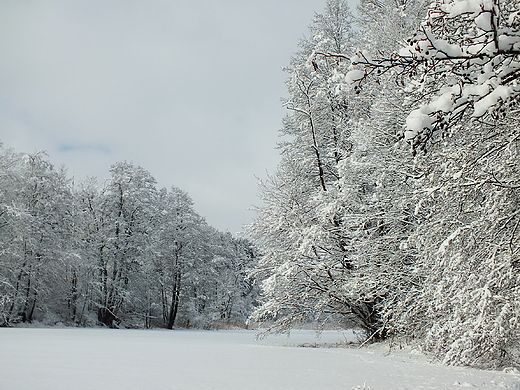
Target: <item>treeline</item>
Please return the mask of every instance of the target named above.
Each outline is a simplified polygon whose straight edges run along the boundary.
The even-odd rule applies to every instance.
[[[249,241],[213,229],[194,210],[191,198],[178,188],[158,189],[152,175],[142,168],[126,162],[118,163],[111,167],[109,179],[101,186],[93,179],[75,185],[64,170],[56,170],[42,153],[30,154],[18,153],[8,148],[0,148],[0,327],[35,321],[50,325],[61,324],[78,326],[141,327],[145,328],[183,326],[209,327],[244,323],[256,302],[258,293],[252,281],[246,277],[246,271],[255,259],[255,251]]]
[[[361,0],[355,18],[344,0],[328,0],[324,12],[315,16],[308,39],[303,39],[287,70],[288,99],[284,102],[289,112],[282,125],[281,161],[276,172],[261,185],[263,204],[249,230],[262,254],[256,273],[263,276],[264,303],[254,312],[254,320],[275,321],[272,329],[285,330],[302,321],[336,321],[363,329],[371,342],[391,337],[415,344],[447,364],[459,364],[490,368],[520,363],[520,139],[519,135],[520,3],[515,0],[422,1]]]

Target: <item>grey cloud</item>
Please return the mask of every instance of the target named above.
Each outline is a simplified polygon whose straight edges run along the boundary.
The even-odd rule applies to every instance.
[[[284,113],[279,98],[285,95],[283,67],[297,48],[298,39],[306,32],[315,11],[322,11],[323,0],[271,0],[250,2],[241,0],[143,1],[56,1],[5,1],[0,3],[0,106],[0,141],[27,153],[45,148],[56,165],[64,163],[79,180],[89,175],[106,178],[111,163],[126,160],[141,165],[155,176],[161,186],[175,185],[187,191],[194,199],[197,210],[215,227],[235,232],[253,216],[247,209],[258,202],[255,176],[265,177],[265,170],[273,170],[278,160],[276,151],[277,133]]]

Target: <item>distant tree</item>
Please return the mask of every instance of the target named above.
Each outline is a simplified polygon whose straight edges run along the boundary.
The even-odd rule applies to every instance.
[[[18,256],[18,249],[14,242],[18,239],[17,234],[20,227],[16,222],[16,213],[13,206],[17,199],[15,190],[18,186],[18,176],[17,167],[21,156],[11,149],[1,146],[0,163],[0,181],[1,185],[0,198],[0,238],[1,242],[0,249],[0,325],[7,325],[11,319],[10,309],[15,299],[16,292],[15,281],[13,277],[16,272],[16,265],[13,257]]]
[[[97,305],[99,322],[111,327],[121,320],[120,313],[129,314],[132,310],[132,292],[134,276],[140,272],[142,265],[142,256],[145,249],[155,215],[154,209],[157,194],[155,186],[155,180],[146,170],[129,163],[124,162],[113,165],[110,171],[111,176],[101,194],[101,198],[98,206],[100,210],[99,223],[99,229],[101,233],[101,240],[98,244],[98,263],[99,281]]]
[[[158,295],[155,302],[160,302],[162,322],[167,329],[173,329],[178,314],[184,285],[188,283],[186,279],[188,271],[197,266],[196,261],[200,254],[200,245],[205,241],[202,232],[206,222],[193,210],[193,202],[187,194],[178,188],[173,188],[169,191],[161,190],[158,197],[158,224],[152,235],[152,251],[153,259],[151,263],[155,275],[154,284],[151,288],[155,288]],[[202,271],[196,268],[196,272]]]
[[[3,171],[0,177],[3,192],[1,208],[2,222],[0,236],[2,240],[1,258],[4,294],[3,301],[3,322],[7,324],[19,322],[30,322],[35,319],[42,320],[45,315],[52,315],[51,302],[60,302],[59,295],[54,295],[56,285],[60,286],[64,263],[69,255],[65,237],[70,233],[72,197],[70,183],[64,171],[57,172],[41,153],[33,154],[16,154],[8,150],[2,155]]]
[[[63,324],[144,327],[162,326],[172,329],[179,315],[183,317],[182,325],[206,326],[220,319],[227,321],[243,321],[252,309],[256,296],[252,281],[246,277],[246,268],[252,263],[255,253],[249,242],[212,229],[194,210],[191,198],[179,188],[157,191],[155,179],[144,169],[124,161],[111,166],[111,176],[101,189],[95,179],[88,179],[75,187],[64,169],[56,171],[43,153],[23,154],[1,146],[0,151],[0,326],[8,326],[21,322],[41,321],[47,324]]]
[[[103,200],[100,187],[96,179],[89,178],[77,186],[74,193],[74,213],[75,220],[73,242],[74,240],[75,256],[70,266],[71,278],[70,295],[68,299],[71,319],[79,325],[94,325],[98,322],[99,293],[101,284],[100,271],[100,257],[106,241],[105,234],[105,224],[108,217],[103,212],[102,206]]]
[[[200,314],[211,322],[206,326],[214,326],[241,325],[245,324],[247,319],[257,303],[259,292],[254,279],[248,276],[247,272],[256,260],[256,251],[250,241],[233,237],[230,233],[224,233],[214,230],[211,234],[209,250],[212,256],[207,268],[207,276],[206,280],[199,279],[197,286],[199,300],[203,296],[203,307],[199,306]]]

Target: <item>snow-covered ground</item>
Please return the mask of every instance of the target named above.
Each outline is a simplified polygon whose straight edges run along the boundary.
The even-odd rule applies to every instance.
[[[457,389],[466,388],[489,389],[520,389],[520,375],[512,373],[482,371],[429,364],[424,356],[403,350],[390,352],[387,346],[373,346],[363,349],[327,346],[354,337],[348,332],[326,331],[320,339],[316,339],[312,331],[297,331],[288,336],[271,336],[257,342],[254,331],[162,331],[90,329],[32,329],[4,328],[0,331],[0,390],[146,390],[206,390],[278,390],[284,389],[349,390],[353,388],[388,389]]]

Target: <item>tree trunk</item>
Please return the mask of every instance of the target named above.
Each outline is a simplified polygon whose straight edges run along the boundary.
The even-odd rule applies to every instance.
[[[181,276],[180,272],[176,272],[174,276],[174,280],[172,292],[172,301],[168,318],[167,330],[168,329],[172,330],[177,315],[180,297],[180,286]]]
[[[75,270],[73,270],[72,273],[71,283],[70,290],[70,294],[67,301],[70,315],[70,319],[74,322],[76,322],[77,312],[78,290],[78,278],[77,274]]]
[[[98,321],[103,324],[109,327],[110,328],[117,328],[116,322],[118,319],[114,313],[113,312],[113,311],[106,307],[102,307],[98,309]]]

